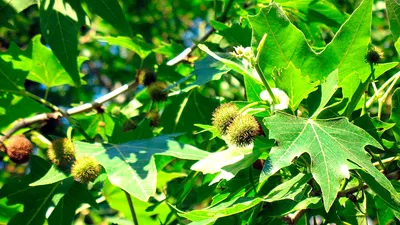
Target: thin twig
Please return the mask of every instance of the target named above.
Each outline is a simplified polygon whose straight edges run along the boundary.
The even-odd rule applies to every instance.
[[[134,205],[133,205],[131,197],[129,193],[124,190],[123,190],[126,196],[129,206],[132,216],[134,224],[137,225],[139,225],[136,214],[134,209]]]
[[[49,103],[53,109],[57,109],[56,112],[50,113],[42,113],[31,117],[20,119],[18,121],[13,127],[8,130],[4,132],[4,135],[0,137],[0,142],[5,142],[3,141],[7,139],[13,134],[20,129],[28,126],[35,123],[52,119],[58,119],[62,117],[66,117],[70,116],[91,110],[97,108],[106,102],[130,90],[135,90],[138,84],[134,81],[131,82],[120,87],[112,91],[107,94],[100,97],[92,102],[77,106],[69,109],[65,112],[60,112],[59,108]],[[32,94],[29,94],[29,97],[36,96]]]

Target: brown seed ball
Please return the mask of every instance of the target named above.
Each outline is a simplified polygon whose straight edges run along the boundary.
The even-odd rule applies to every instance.
[[[76,181],[85,184],[89,182],[89,181],[92,182],[97,178],[100,173],[101,168],[99,164],[95,158],[87,156],[80,158],[76,161],[74,163],[71,169],[71,173]]]
[[[162,101],[166,101],[168,97],[168,92],[164,90],[168,87],[167,86],[165,83],[158,81],[159,82],[152,83],[152,84],[148,86],[148,91],[149,95],[152,100],[157,102]]]
[[[222,135],[226,135],[228,127],[230,126],[233,121],[239,114],[239,110],[235,104],[231,103],[224,103],[215,110],[212,116],[212,122],[214,126],[219,132]]]
[[[6,148],[6,152],[12,161],[18,164],[26,163],[30,158],[30,154],[32,153],[33,147],[32,143],[23,135],[16,135],[8,139],[8,142]]]
[[[236,146],[241,147],[248,146],[246,145],[252,144],[255,138],[259,133],[260,131],[260,127],[256,119],[251,115],[238,115],[234,120],[228,129],[228,138],[229,142]]]
[[[48,157],[52,163],[58,166],[65,166],[69,164],[75,157],[75,149],[74,145],[70,139],[66,138],[61,138],[54,140],[50,146],[47,152]]]

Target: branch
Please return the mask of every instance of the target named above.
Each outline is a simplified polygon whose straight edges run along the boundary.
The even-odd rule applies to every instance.
[[[18,121],[13,127],[8,130],[4,132],[4,135],[0,137],[0,148],[2,143],[7,139],[13,134],[20,129],[28,126],[35,123],[52,119],[58,119],[62,117],[66,117],[88,111],[97,108],[106,102],[130,90],[136,89],[137,85],[136,81],[133,81],[120,87],[109,93],[98,98],[92,102],[77,106],[69,109],[65,112],[62,112],[42,113],[28,118],[20,119]]]

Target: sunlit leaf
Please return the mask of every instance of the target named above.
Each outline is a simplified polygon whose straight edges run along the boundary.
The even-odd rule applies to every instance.
[[[272,149],[266,162],[260,177],[260,182],[262,183],[281,168],[289,166],[294,159],[305,153],[309,154],[311,158],[311,171],[315,180],[321,187],[325,210],[328,211],[335,200],[340,187],[340,181],[349,176],[350,161],[358,165],[377,180],[390,194],[392,199],[391,207],[396,207],[400,206],[400,200],[395,190],[387,178],[382,174],[371,164],[370,157],[364,150],[365,145],[370,145],[381,148],[380,144],[365,131],[349,123],[347,119],[341,118],[326,120],[314,120],[296,117],[281,113],[278,113],[274,116],[265,118],[264,122],[270,132],[270,137],[277,141],[278,145]]]
[[[189,145],[179,143],[171,139],[173,136],[169,135],[165,135],[149,139],[139,140],[117,145],[95,143],[93,144],[81,142],[75,142],[78,158],[85,155],[95,157],[98,161],[105,169],[109,179],[112,184],[123,189],[140,200],[147,201],[149,197],[155,194],[157,173],[155,164],[154,155],[165,155],[172,156],[177,158],[195,160],[199,159],[207,155],[208,153]]]

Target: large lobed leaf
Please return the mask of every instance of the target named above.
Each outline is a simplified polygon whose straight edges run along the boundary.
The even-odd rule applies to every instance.
[[[365,131],[349,122],[346,118],[341,118],[326,120],[313,120],[305,118],[300,118],[282,113],[277,113],[276,115],[264,119],[264,123],[270,132],[270,137],[276,140],[278,145],[272,149],[263,169],[260,178],[261,183],[265,182],[268,178],[282,168],[290,165],[295,158],[305,153],[309,154],[311,158],[311,171],[316,182],[320,185],[324,202],[324,206],[327,212],[334,202],[342,180],[349,177],[349,168],[355,163],[369,174],[374,177],[376,181],[390,193],[390,199],[384,198],[392,208],[400,207],[400,200],[394,188],[386,177],[377,170],[372,164],[370,160],[370,156],[365,152],[364,147],[370,145],[381,148],[380,144]]]
[[[39,0],[40,12],[40,20],[41,32],[44,38],[51,48],[54,53],[60,61],[61,64],[71,77],[74,82],[78,87],[81,84],[78,69],[78,63],[77,59],[78,55],[78,32],[79,28],[85,21],[84,13],[79,3],[75,1],[49,0]]]
[[[203,158],[208,155],[208,152],[203,151],[190,145],[181,144],[172,139],[173,135],[164,135],[149,139],[139,140],[117,145],[94,143],[75,142],[77,153],[77,157],[88,156],[95,157],[98,161],[105,169],[109,179],[112,184],[121,188],[140,200],[147,201],[149,197],[155,194],[157,173],[154,157],[154,155],[165,155],[183,159],[197,160]]]
[[[113,0],[86,0],[87,3],[90,10],[97,14],[101,17],[106,21],[108,22],[124,35],[131,36],[132,36],[132,31],[124,15],[121,7],[118,2],[119,1]]]
[[[386,5],[386,9],[387,11],[390,24],[390,28],[395,39],[395,40],[399,38],[400,38],[400,1],[398,0],[385,0]]]

